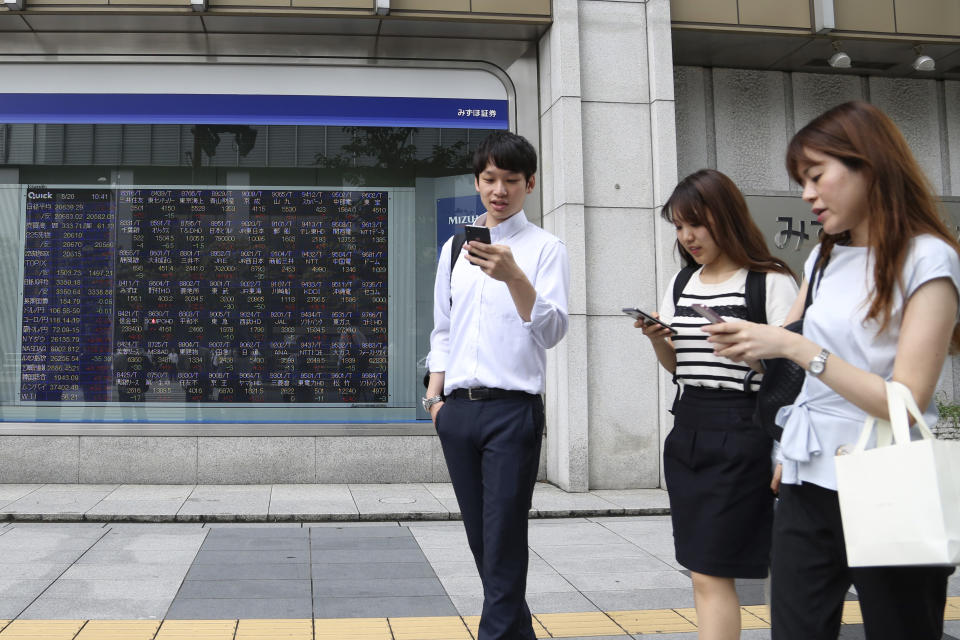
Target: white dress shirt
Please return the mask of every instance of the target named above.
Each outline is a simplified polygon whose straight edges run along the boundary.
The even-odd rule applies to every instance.
[[[450,278],[451,239],[442,247],[435,283],[434,306],[434,328],[431,334],[431,350],[428,356],[428,367],[431,372],[445,372],[444,394],[459,388],[485,387],[524,391],[533,394],[543,394],[547,349],[557,344],[565,336],[568,326],[569,263],[565,247],[559,239],[529,222],[522,210],[490,230],[492,243],[509,246],[516,262],[537,292],[529,323],[522,321],[506,284],[491,278],[461,255]],[[485,225],[485,214],[475,220],[476,225]]]

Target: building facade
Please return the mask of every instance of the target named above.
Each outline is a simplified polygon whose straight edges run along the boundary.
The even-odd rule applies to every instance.
[[[78,2],[8,0],[0,11],[0,335],[0,482],[250,483],[446,482],[442,452],[418,400],[432,319],[432,284],[439,243],[478,210],[468,153],[489,130],[511,128],[540,149],[539,182],[526,214],[566,242],[571,261],[570,334],[548,355],[547,426],[541,477],[569,491],[661,486],[660,447],[669,426],[674,387],[620,307],[656,308],[677,265],[672,229],[658,213],[679,177],[705,165],[725,171],[742,187],[771,245],[796,268],[816,241],[816,231],[782,165],[790,135],[823,109],[851,98],[868,99],[888,111],[905,133],[950,215],[960,221],[960,7],[950,0],[816,0],[811,4],[780,0],[274,0]],[[955,398],[951,361],[940,393],[946,402]],[[836,70],[825,61],[842,51],[853,66]],[[933,71],[912,68],[920,54],[934,59]]]

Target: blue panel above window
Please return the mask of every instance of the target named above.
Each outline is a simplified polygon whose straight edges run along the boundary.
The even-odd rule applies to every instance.
[[[59,123],[114,124],[264,124],[390,127],[426,127],[504,129],[509,128],[508,101],[446,98],[285,95],[208,94],[124,94],[0,93],[0,122],[51,124]]]

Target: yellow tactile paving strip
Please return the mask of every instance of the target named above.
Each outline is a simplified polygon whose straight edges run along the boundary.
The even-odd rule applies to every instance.
[[[395,640],[472,640],[472,637],[461,617],[446,616],[448,617],[424,617],[390,618],[389,621]]]
[[[754,606],[750,607],[741,607],[741,629],[762,629],[770,627],[769,607],[765,606]],[[680,608],[672,610],[687,620],[696,628],[698,621],[696,612],[694,608]]]
[[[238,620],[164,620],[154,640],[234,640],[238,624]],[[284,619],[276,622],[286,622]]]
[[[389,624],[386,618],[344,618],[340,619],[314,619],[314,626],[315,640],[393,640]]]
[[[463,616],[464,623],[466,624],[472,635],[472,638],[477,638],[479,634],[479,626],[480,616]],[[536,617],[535,615],[532,620],[532,624],[537,638],[550,638],[550,635]]]
[[[945,620],[960,620],[960,597],[948,597],[947,599],[945,613]]]
[[[760,619],[764,623],[765,627],[769,627],[771,623],[770,609],[768,605],[754,605],[750,606],[745,606],[741,607],[742,610],[747,612]]]
[[[846,601],[844,603],[841,621],[844,624],[862,624],[863,621],[858,601]]]
[[[696,631],[696,625],[688,619],[679,614],[673,609],[657,610],[622,611],[610,612],[610,617],[626,631],[631,634],[648,633],[676,633]]]
[[[357,640],[476,640],[479,616],[430,617],[312,619],[168,620],[162,622],[143,620],[0,620],[0,640]],[[691,632],[696,630],[696,615],[694,609],[672,609],[600,612],[534,614],[534,627],[538,638],[562,638]],[[743,629],[770,628],[769,606],[743,606],[740,611]],[[849,601],[844,604],[842,623],[847,624],[862,624],[862,619],[857,601]],[[960,620],[960,596],[947,597],[944,620]]]
[[[553,637],[578,637],[624,635],[624,630],[605,613],[597,612],[537,614],[536,618],[550,634]]]
[[[271,619],[257,620],[240,619],[238,623],[234,640],[314,640],[313,619],[295,619],[277,620]]]
[[[0,638],[4,640],[73,640],[86,622],[85,620],[14,620],[7,625],[0,634]]]
[[[76,636],[74,640],[152,640],[156,637],[157,631],[162,622],[153,620],[91,620],[84,625]]]

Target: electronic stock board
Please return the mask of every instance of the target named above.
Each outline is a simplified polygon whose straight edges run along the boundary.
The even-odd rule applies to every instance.
[[[25,213],[19,397],[21,402],[134,402],[157,401],[216,402],[387,403],[388,193],[384,191],[342,191],[309,189],[151,188],[147,189],[28,186],[24,188]]]

